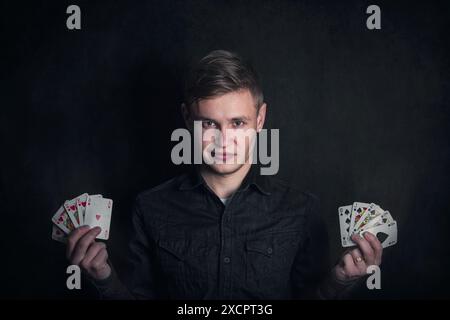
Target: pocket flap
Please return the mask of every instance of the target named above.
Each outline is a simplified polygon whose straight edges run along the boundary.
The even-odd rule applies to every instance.
[[[269,257],[273,254],[273,241],[270,239],[254,239],[250,240],[246,240],[246,247],[247,251],[251,251],[260,253],[265,255]]]
[[[174,256],[180,260],[185,260],[186,248],[184,241],[180,240],[174,240],[160,239],[158,242],[159,247],[160,247]]]

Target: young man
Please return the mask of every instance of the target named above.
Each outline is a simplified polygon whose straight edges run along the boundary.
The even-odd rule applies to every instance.
[[[203,130],[214,128],[224,134],[211,155],[224,161],[194,166],[190,172],[140,194],[137,198],[133,215],[134,236],[130,245],[131,251],[130,261],[133,267],[126,290],[110,265],[105,245],[94,240],[99,230],[82,227],[72,232],[67,244],[67,256],[71,263],[80,265],[93,281],[104,298],[140,298],[153,299],[164,298],[187,299],[260,299],[337,298],[358,279],[364,276],[369,265],[381,264],[382,247],[377,238],[367,232],[365,238],[353,237],[357,247],[343,255],[335,267],[328,266],[328,240],[326,231],[319,215],[318,198],[311,194],[299,191],[273,176],[261,176],[257,167],[249,162],[236,161],[240,149],[248,161],[250,157],[250,142],[236,139],[231,133],[239,129],[253,129],[258,133],[263,127],[267,108],[254,71],[236,54],[221,50],[211,52],[198,63],[188,78],[182,111],[188,128],[192,130],[194,121],[201,121]],[[208,147],[204,141],[203,150]]]

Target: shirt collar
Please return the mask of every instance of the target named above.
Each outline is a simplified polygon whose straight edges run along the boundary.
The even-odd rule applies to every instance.
[[[251,186],[256,188],[259,192],[265,195],[271,195],[271,185],[268,176],[260,175],[260,166],[256,164],[253,164],[244,179],[239,188],[237,192],[245,191]],[[180,183],[179,190],[191,190],[196,188],[202,185],[207,187],[206,183],[203,178],[199,172],[199,165],[191,165],[189,172],[184,177]]]

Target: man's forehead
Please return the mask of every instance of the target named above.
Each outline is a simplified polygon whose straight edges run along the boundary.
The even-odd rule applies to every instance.
[[[247,118],[252,118],[256,114],[256,110],[252,96],[248,90],[242,90],[240,91],[232,92],[220,96],[207,99],[203,99],[199,101],[192,106],[195,115],[199,117],[210,118],[210,119],[219,118],[224,119],[222,118],[230,119],[246,117]]]

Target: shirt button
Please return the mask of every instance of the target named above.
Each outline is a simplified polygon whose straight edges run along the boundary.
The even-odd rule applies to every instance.
[[[269,254],[272,254],[273,250],[270,246],[267,250],[268,255]]]
[[[224,263],[228,263],[227,264],[230,262],[230,258],[228,257],[224,257]]]

